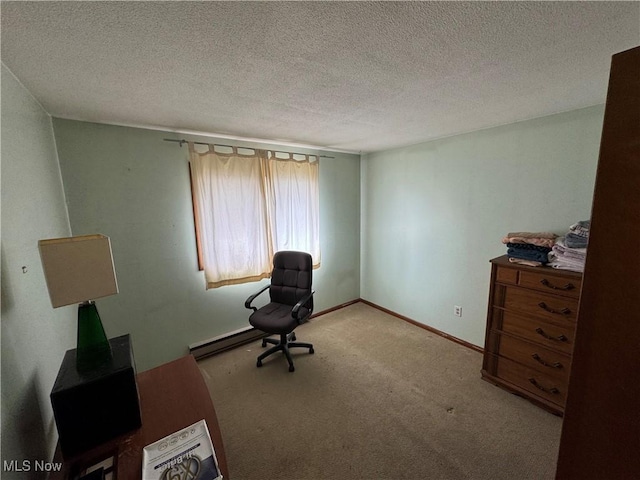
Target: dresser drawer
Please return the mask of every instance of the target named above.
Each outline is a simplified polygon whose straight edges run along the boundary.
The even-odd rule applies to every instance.
[[[566,383],[568,379],[571,357],[568,355],[542,347],[541,345],[521,340],[517,338],[506,335],[501,335],[500,344],[500,355],[504,357],[522,364],[527,367],[535,369],[544,374],[554,378],[557,381]]]
[[[495,318],[493,324],[494,328],[499,329],[507,333],[518,336],[546,347],[566,354],[571,355],[573,350],[575,330],[575,323],[565,321],[566,325],[557,325],[541,319],[522,316],[511,312],[495,309],[493,314]]]
[[[568,322],[575,322],[578,306],[578,299],[574,298],[546,294],[525,288],[508,286],[504,288],[502,302],[502,306],[507,310],[518,312],[531,316],[561,323]]]
[[[516,285],[518,284],[519,270],[513,268],[503,267],[497,267],[496,274],[496,282],[501,283],[507,283]]]
[[[538,290],[549,293],[578,298],[580,294],[581,282],[581,278],[569,279],[554,275],[550,275],[549,272],[533,272],[524,270],[519,272],[518,281],[518,285],[524,287]]]
[[[567,386],[567,382],[558,380],[552,376],[544,374],[535,369],[526,367],[508,359],[501,357],[497,361],[497,376],[505,381],[510,383],[532,394],[543,398],[554,403],[563,408],[566,400]]]

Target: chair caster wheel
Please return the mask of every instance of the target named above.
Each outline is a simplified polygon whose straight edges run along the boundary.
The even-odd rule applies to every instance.
[[[296,341],[297,339],[295,333],[292,333],[291,337],[291,341]]]
[[[309,354],[314,354],[315,352],[313,348],[310,348],[309,350]]]
[[[295,370],[294,366],[292,365],[290,365],[289,368],[289,372],[294,372]]]
[[[262,346],[263,348],[266,347],[266,342],[263,338],[262,342]]]
[[[262,361],[260,360],[258,360],[256,365],[258,366],[256,367],[261,367],[262,365]]]

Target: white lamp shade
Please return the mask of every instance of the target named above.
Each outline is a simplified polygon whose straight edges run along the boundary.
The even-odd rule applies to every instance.
[[[51,301],[54,308],[67,305],[80,303],[119,293],[113,262],[109,237],[100,234],[53,239],[41,240],[38,243],[46,281]]]

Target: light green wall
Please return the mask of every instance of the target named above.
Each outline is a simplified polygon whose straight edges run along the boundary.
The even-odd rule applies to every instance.
[[[476,345],[483,346],[489,286],[490,259],[506,253],[506,247],[500,243],[502,238],[509,231],[551,231],[562,235],[573,222],[589,219],[604,110],[603,105],[363,156],[362,161],[362,200],[361,297],[396,312]],[[456,317],[453,313],[454,304],[463,306],[463,317]]]
[[[72,307],[52,309],[40,261],[37,243],[39,239],[68,236],[70,231],[50,117],[2,64],[1,79],[2,108],[1,113],[1,198],[2,214],[1,237],[1,316],[2,460],[49,460],[52,456],[57,438],[49,396],[65,351],[75,346],[77,310]],[[3,472],[2,478],[36,478],[34,473]]]
[[[186,138],[199,141],[229,144],[230,140],[179,135],[166,132],[56,119],[53,123],[73,235],[100,233],[110,236],[120,294],[96,301],[109,337],[131,333],[138,370],[141,371],[186,354],[188,345],[248,326],[248,311],[244,307],[244,300],[268,281],[223,287],[206,291],[203,274],[197,270],[197,264],[186,148],[162,138]],[[360,266],[360,159],[357,155],[317,152],[336,157],[320,159],[320,193],[322,266],[314,271],[315,307],[319,311],[359,298]],[[231,142],[241,146],[269,147],[258,144]],[[296,148],[284,148],[293,151],[301,151]]]
[[[65,350],[75,347],[76,307],[51,308],[37,249],[37,239],[101,232],[111,236],[120,289],[118,296],[97,300],[109,336],[131,333],[140,372],[185,353],[187,345],[246,326],[247,313],[242,302],[266,281],[205,291],[202,273],[197,271],[185,148],[161,139],[183,137],[172,133],[56,119],[52,120],[2,65],[2,230],[1,336],[2,348],[2,460],[50,459],[56,436],[48,397]],[[321,242],[324,264],[315,274],[317,312],[360,297],[478,345],[483,344],[489,274],[488,260],[505,252],[500,237],[509,230],[551,230],[562,234],[571,223],[589,216],[604,108],[600,106],[365,156],[338,154],[321,162]],[[463,318],[453,317],[453,305],[463,305]],[[212,143],[217,139],[186,137]],[[266,147],[258,144],[234,142],[239,145]]]

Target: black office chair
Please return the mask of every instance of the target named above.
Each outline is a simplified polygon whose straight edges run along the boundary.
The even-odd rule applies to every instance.
[[[274,256],[271,283],[245,301],[245,307],[254,311],[249,318],[249,323],[257,329],[269,334],[280,334],[279,340],[268,338],[263,339],[261,346],[265,347],[267,343],[276,345],[257,357],[257,367],[261,367],[263,359],[275,352],[282,351],[287,358],[290,373],[295,370],[289,349],[295,347],[308,348],[311,355],[315,352],[312,344],[296,342],[295,328],[309,319],[313,311],[312,270],[312,258],[308,253],[293,251],[279,251]],[[269,288],[270,303],[259,309],[251,305],[255,298]]]

